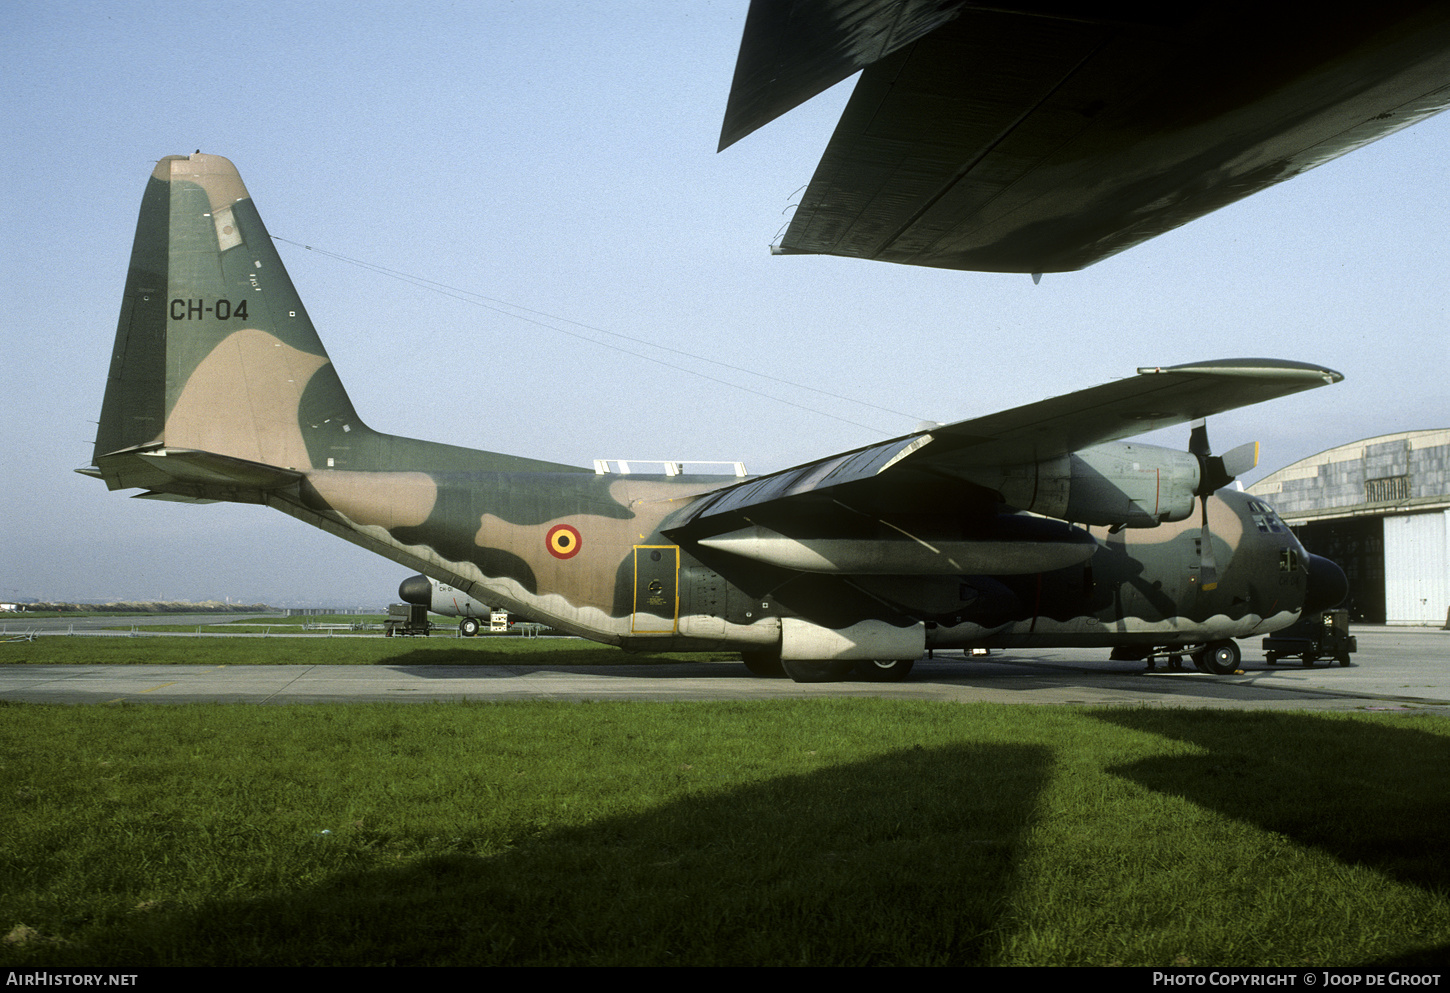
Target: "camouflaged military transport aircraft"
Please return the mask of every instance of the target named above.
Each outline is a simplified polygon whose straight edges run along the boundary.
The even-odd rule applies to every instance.
[[[1240,656],[1232,639],[1274,631],[1344,595],[1344,573],[1326,559],[1308,554],[1268,506],[1225,485],[1256,462],[1256,444],[1213,457],[1202,427],[1192,429],[1188,452],[1118,440],[1337,381],[1339,373],[1303,363],[1248,358],[1142,370],[1131,378],[991,415],[924,430],[759,478],[616,474],[381,434],[359,420],[234,165],[220,156],[198,154],[161,159],[144,192],[92,466],[79,471],[153,499],[263,503],[449,584],[479,600],[600,642],[647,650],[739,650],[754,673],[786,673],[799,682],[844,678],[900,679],[926,650],[988,646],[1097,646],[1140,657],[1158,645],[1197,651],[1206,668],[1230,672]]]
[[[475,637],[482,628],[482,622],[489,622],[494,612],[492,607],[470,596],[464,591],[422,574],[407,577],[399,585],[399,596],[405,603],[425,607],[429,612],[444,616],[455,616],[461,618],[457,630],[462,637]]]

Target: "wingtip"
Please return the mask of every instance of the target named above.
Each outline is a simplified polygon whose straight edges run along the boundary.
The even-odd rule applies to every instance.
[[[1164,373],[1191,373],[1277,379],[1323,379],[1326,384],[1338,383],[1344,379],[1343,374],[1316,364],[1287,360],[1260,358],[1238,358],[1213,360],[1163,367],[1138,367],[1137,372],[1141,375]]]

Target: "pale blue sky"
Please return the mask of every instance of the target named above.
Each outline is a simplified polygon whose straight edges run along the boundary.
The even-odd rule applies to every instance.
[[[706,3],[88,3],[21,0],[5,18],[3,266],[5,357],[0,407],[11,440],[1,476],[0,597],[232,599],[384,604],[408,571],[265,508],[132,501],[70,471],[89,462],[139,200],[155,159],[200,148],[233,159],[273,235],[555,316],[819,388],[827,397],[634,344],[658,364],[284,243],[278,246],[360,414],[378,430],[588,466],[593,458],[743,459],[754,472],[776,469],[910,430],[918,419],[959,420],[1132,374],[1136,367],[1242,355],[1317,361],[1346,373],[1346,383],[1213,419],[1209,431],[1219,451],[1253,438],[1264,443],[1259,476],[1331,446],[1392,431],[1450,426],[1445,380],[1450,224],[1450,114],[1437,117],[1082,272],[1044,277],[949,272],[825,257],[771,257],[766,250],[812,172],[849,91],[849,81],[718,155],[715,151],[747,0]],[[784,404],[689,373],[687,368],[789,401]],[[1182,446],[1187,429],[1151,439]]]

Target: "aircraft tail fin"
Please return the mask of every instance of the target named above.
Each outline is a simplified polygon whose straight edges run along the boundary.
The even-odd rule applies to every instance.
[[[166,492],[211,497],[211,490],[257,493],[289,485],[313,470],[555,470],[575,468],[380,434],[367,428],[358,417],[236,168],[226,157],[199,154],[164,157],[153,170],[142,203],[94,453],[95,474],[113,489],[139,486]],[[208,453],[212,458],[158,459],[187,452]]]
[[[98,467],[107,455],[158,447],[200,450],[247,461],[304,471],[325,462],[337,438],[361,425],[235,167],[224,157],[199,154],[163,158],[153,171],[142,204],[95,451]]]

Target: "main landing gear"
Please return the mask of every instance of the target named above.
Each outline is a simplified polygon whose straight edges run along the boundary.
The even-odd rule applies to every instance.
[[[865,660],[855,663],[856,671],[859,677],[871,682],[896,682],[904,680],[910,673],[914,665],[914,660]]]
[[[765,650],[758,651],[745,651],[741,653],[742,662],[753,675],[764,677],[779,677],[785,675],[781,660],[778,653]]]
[[[781,663],[785,673],[798,683],[817,683],[841,681],[852,679],[873,682],[897,682],[905,679],[914,665],[914,660],[804,661],[788,660]]]
[[[1213,674],[1230,675],[1239,670],[1241,659],[1241,652],[1236,642],[1227,639],[1208,643],[1196,649],[1189,646],[1176,646],[1144,651],[1124,648],[1115,649],[1110,658],[1117,660],[1140,658],[1145,662],[1147,671],[1154,671],[1160,659],[1165,660],[1170,671],[1183,671],[1183,659],[1186,654],[1200,671]]]
[[[1215,674],[1226,675],[1232,674],[1238,670],[1241,660],[1241,653],[1237,643],[1231,640],[1223,640],[1209,643],[1199,652],[1194,654],[1195,663],[1203,671]]]

